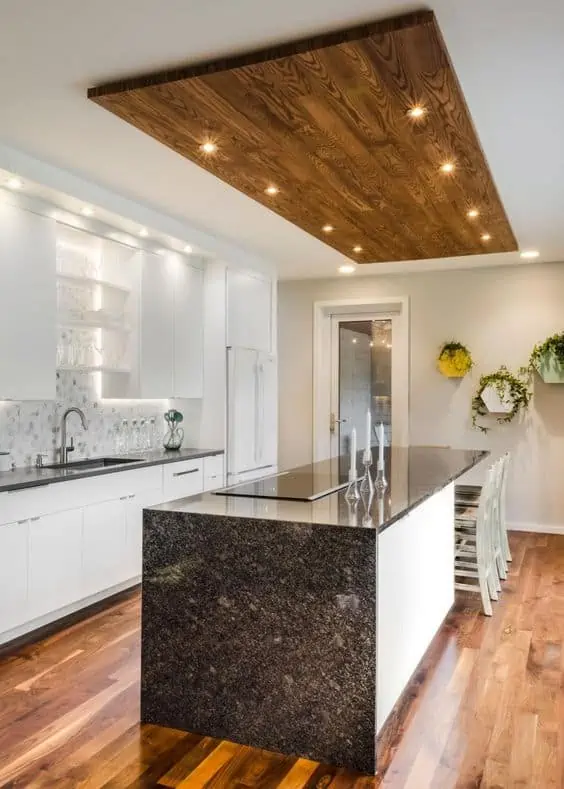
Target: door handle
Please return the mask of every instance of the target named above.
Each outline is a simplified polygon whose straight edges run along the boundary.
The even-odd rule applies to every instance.
[[[342,423],[346,423],[347,419],[346,418],[340,419],[336,418],[336,414],[333,412],[331,412],[330,417],[330,424],[329,428],[331,433],[334,433],[336,429],[336,425]]]
[[[190,474],[195,473],[199,471],[199,467],[194,469],[188,470],[180,472],[173,473],[173,477],[177,477],[184,476]]]

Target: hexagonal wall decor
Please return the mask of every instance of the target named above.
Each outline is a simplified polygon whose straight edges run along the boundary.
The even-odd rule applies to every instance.
[[[511,412],[513,408],[513,402],[509,393],[509,386],[505,385],[501,396],[497,388],[493,385],[487,385],[484,389],[481,395],[481,398],[488,411],[493,414],[506,414]]]

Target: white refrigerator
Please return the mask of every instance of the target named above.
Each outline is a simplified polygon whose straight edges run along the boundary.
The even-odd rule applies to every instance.
[[[227,347],[227,484],[230,485],[275,473],[277,469],[277,358],[264,352],[238,347]]]

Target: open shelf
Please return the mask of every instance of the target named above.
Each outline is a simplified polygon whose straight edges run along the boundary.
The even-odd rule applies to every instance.
[[[131,292],[129,289],[109,282],[107,281],[85,276],[74,275],[57,272],[57,279],[70,282],[77,285],[89,288],[96,286],[117,291],[127,295]]]
[[[79,373],[85,373],[100,372],[107,373],[130,374],[130,368],[123,368],[111,367],[102,365],[86,366],[64,365],[57,366],[57,371],[69,371]]]
[[[132,330],[127,326],[125,326],[120,323],[113,321],[104,321],[99,318],[90,320],[67,318],[61,314],[58,320],[58,325],[61,327],[81,329],[101,329],[114,331],[124,333],[128,333]]]

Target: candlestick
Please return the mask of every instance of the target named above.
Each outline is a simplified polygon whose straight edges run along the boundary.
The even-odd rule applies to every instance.
[[[382,421],[379,426],[379,465],[381,464],[383,469],[384,463],[384,444],[385,440],[384,435],[384,427]]]
[[[345,499],[348,501],[357,500],[361,497],[358,489],[358,482],[356,474],[356,469],[354,470],[351,468],[349,471],[349,483],[345,493]]]
[[[366,418],[366,432],[365,445],[363,459],[364,464],[372,460],[371,445],[371,433],[372,429],[371,418],[371,412],[368,408]]]
[[[350,440],[350,472],[354,475],[354,479],[356,479],[357,473],[356,459],[357,451],[357,442],[356,429],[353,427],[351,431]]]

